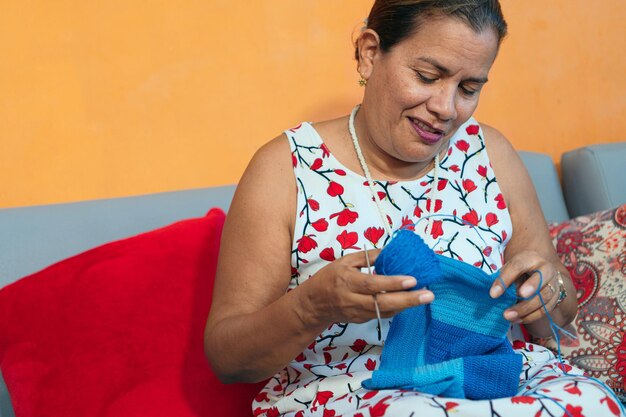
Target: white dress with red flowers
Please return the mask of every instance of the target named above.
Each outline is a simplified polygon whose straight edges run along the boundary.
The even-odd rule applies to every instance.
[[[254,416],[358,416],[362,417],[385,416],[402,417],[417,416],[498,416],[502,417],[527,416],[604,416],[619,415],[619,409],[607,392],[582,376],[572,376],[581,372],[567,364],[559,364],[551,352],[539,346],[517,341],[513,347],[525,358],[518,397],[479,401],[442,398],[411,391],[395,390],[369,391],[361,387],[361,381],[370,377],[379,364],[383,341],[386,337],[391,320],[384,319],[380,329],[376,320],[361,324],[337,323],[330,326],[284,369],[273,377],[256,397],[253,406]],[[434,184],[433,170],[417,180],[395,182],[375,181],[374,188],[382,201],[382,207],[393,230],[412,224],[419,235],[437,253],[464,261],[491,273],[503,266],[503,251],[512,233],[511,219],[488,158],[479,124],[472,118],[462,126],[450,140],[448,151],[439,164],[438,182]],[[333,155],[310,122],[285,131],[289,142],[298,192],[296,219],[292,252],[292,276],[289,288],[294,289],[330,262],[348,253],[383,247],[389,239],[365,178],[342,165]],[[435,199],[430,201],[436,186]]]

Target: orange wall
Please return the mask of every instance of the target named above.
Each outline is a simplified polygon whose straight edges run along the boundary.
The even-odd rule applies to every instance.
[[[256,147],[302,119],[315,120],[346,114],[360,98],[350,40],[371,6],[371,0],[341,0],[238,2],[215,0],[172,2],[164,1],[114,0],[102,3],[71,0],[3,1],[0,22],[0,207],[52,203],[236,183]],[[503,46],[482,99],[478,118],[501,129],[518,148],[548,152],[556,159],[561,152],[589,143],[626,140],[626,56],[624,52],[626,4],[623,0],[592,2],[585,0],[502,0],[511,33]]]

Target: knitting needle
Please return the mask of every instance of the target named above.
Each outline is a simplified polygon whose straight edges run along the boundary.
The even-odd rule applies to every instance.
[[[381,333],[382,329],[381,324],[381,317],[379,307],[377,301],[377,294],[373,294],[373,296],[375,307],[377,317],[378,329],[378,339],[380,340],[382,339],[382,335]],[[365,254],[368,271],[368,274],[373,275],[372,272],[371,265],[368,253],[367,248],[365,248]],[[383,340],[383,344],[384,346],[384,342]]]

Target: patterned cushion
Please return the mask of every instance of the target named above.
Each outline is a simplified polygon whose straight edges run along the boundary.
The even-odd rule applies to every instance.
[[[616,392],[622,401],[626,400],[626,204],[617,208],[575,218],[559,224],[551,224],[550,231],[559,256],[569,271],[577,290],[579,309],[576,320],[565,329],[577,336],[576,341],[561,335],[561,353],[578,367],[584,369],[587,374],[604,382]],[[556,342],[552,339],[543,339],[536,341],[550,348],[556,348]]]

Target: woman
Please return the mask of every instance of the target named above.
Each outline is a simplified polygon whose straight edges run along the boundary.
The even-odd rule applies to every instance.
[[[543,348],[522,343],[515,346],[525,359],[519,394],[529,396],[480,401],[441,398],[417,392],[394,389],[371,391],[360,386],[380,364],[380,355],[393,317],[407,308],[431,303],[437,295],[428,290],[405,291],[416,286],[415,278],[408,276],[373,277],[366,270],[397,229],[410,224],[435,252],[472,264],[489,273],[499,269],[501,280],[495,280],[489,294],[496,298],[515,282],[522,300],[503,313],[511,323],[522,323],[536,336],[550,335],[546,310],[560,327],[572,321],[576,311],[575,289],[556,255],[531,182],[516,152],[498,131],[471,118],[506,29],[497,0],[449,1],[419,0],[377,0],[357,41],[356,56],[364,92],[362,104],[347,117],[294,127],[259,149],[240,181],[224,231],[213,304],[206,328],[205,346],[214,370],[223,381],[269,381],[253,403],[254,415],[289,416],[388,415],[392,416],[445,415],[453,408],[456,416],[483,415],[518,416],[536,415],[604,415],[609,409],[608,393],[587,380],[564,374],[554,357]],[[580,372],[567,366],[569,374]]]

